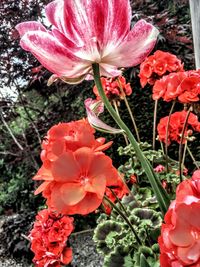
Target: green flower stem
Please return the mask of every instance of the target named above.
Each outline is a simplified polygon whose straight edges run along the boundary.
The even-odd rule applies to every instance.
[[[113,189],[111,188],[109,188],[111,192],[116,199],[122,209],[128,218],[128,216],[129,216],[126,209],[118,197],[115,193]]]
[[[191,113],[192,107],[193,106],[191,106],[188,111],[186,117],[183,127],[182,133],[181,134],[181,138],[179,148],[179,170],[180,182],[184,181],[183,180],[182,175],[183,168],[182,167],[183,158],[182,151],[184,136],[185,131],[187,127],[188,122],[190,113]]]
[[[120,80],[118,78],[118,82],[120,90],[123,95],[123,99],[127,108],[128,111],[133,124],[134,129],[136,134],[137,140],[140,144],[140,138],[137,126],[134,118],[133,113],[130,107],[127,99],[122,87]]]
[[[156,136],[156,128],[157,114],[158,104],[158,100],[155,100],[154,108],[154,112],[153,127],[153,145],[152,143],[153,150],[155,150],[155,146]]]
[[[200,170],[200,167],[197,162],[192,153],[189,147],[187,145],[187,150],[190,156],[193,161],[193,162],[198,170],[199,168]]]
[[[169,114],[167,124],[166,133],[165,146],[166,162],[166,167],[168,173],[169,171],[168,152],[168,143],[169,127],[170,121],[172,113],[173,112],[176,101],[173,101]]]
[[[115,209],[117,213],[121,216],[130,228],[134,235],[136,239],[136,241],[140,244],[138,245],[142,245],[142,243],[140,239],[137,234],[137,233],[134,228],[130,221],[129,221],[128,217],[126,217],[120,209],[106,196],[104,195],[105,202],[106,200],[111,206],[111,207]]]
[[[103,89],[101,82],[99,68],[99,64],[94,62],[93,66],[94,78],[99,94],[107,109],[115,121],[121,129],[125,132],[128,137],[131,144],[134,149],[137,156],[140,161],[143,168],[145,172],[153,190],[156,196],[158,203],[163,214],[163,216],[166,212],[170,203],[169,198],[161,183],[158,179],[154,172],[152,167],[145,157],[140,148],[137,142],[129,129],[126,125],[119,117],[113,108],[106,96]]]
[[[119,117],[120,118],[121,118],[119,112],[116,101],[114,100],[113,99],[113,104],[116,112]],[[125,142],[128,147],[129,144],[126,134],[123,132],[123,134],[125,141]]]

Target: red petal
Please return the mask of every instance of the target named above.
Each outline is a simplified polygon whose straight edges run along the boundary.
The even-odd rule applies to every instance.
[[[55,180],[61,182],[67,182],[74,181],[79,177],[79,173],[80,171],[76,161],[72,152],[69,151],[62,154],[56,161],[52,163],[52,174]]]

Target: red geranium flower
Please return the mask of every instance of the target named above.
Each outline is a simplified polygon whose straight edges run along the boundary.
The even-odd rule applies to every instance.
[[[74,151],[68,151],[64,152],[57,157],[57,159],[51,161],[45,162],[34,178],[36,180],[44,180],[45,182],[36,190],[35,195],[43,191],[43,196],[47,199],[47,203],[49,207],[63,214],[87,214],[98,208],[101,203],[107,186],[115,186],[117,183],[118,172],[112,165],[112,160],[103,153],[94,151],[93,149],[87,147],[83,147]]]
[[[155,82],[155,83],[153,87],[153,99],[156,100],[163,98],[163,100],[168,102],[176,99],[180,101],[182,103],[191,103],[199,101],[200,89],[200,72],[198,71],[186,71],[184,72],[172,73]]]
[[[168,142],[167,140],[168,145],[173,141],[180,143],[182,131],[183,131],[183,127],[186,119],[187,114],[188,113],[184,110],[180,112],[176,112],[172,114],[170,119],[168,131]],[[199,132],[200,130],[200,121],[199,123],[198,118],[195,114],[191,113],[190,113],[187,126],[185,131],[184,136],[187,137],[192,134],[191,128],[192,129]],[[165,116],[167,117],[162,118],[159,123],[157,127],[158,134],[159,138],[160,141],[165,143],[166,141],[166,137],[167,125],[169,117],[170,116]],[[183,143],[185,143],[185,139],[184,138]]]
[[[177,188],[176,194],[176,198],[171,204],[165,216],[165,222],[162,226],[161,231],[161,235],[158,241],[159,242],[161,255],[160,256],[160,263],[161,267],[172,267],[170,266],[184,267],[188,266],[195,267],[200,267],[200,215],[200,174],[199,172],[193,175],[192,179],[183,181]]]
[[[52,127],[48,132],[46,137],[42,144],[42,149],[41,158],[43,162],[47,160],[54,160],[60,155],[64,152],[69,150],[74,151],[79,148],[83,147],[87,147],[92,148],[97,151],[105,150],[111,146],[112,142],[105,144],[105,138],[101,138],[95,139],[94,135],[95,131],[90,125],[87,120],[83,119],[82,120],[74,121],[67,123],[60,123]]]
[[[64,216],[54,213],[49,210],[45,209],[45,210],[40,211],[36,217],[36,221],[34,224],[33,228],[30,233],[29,237],[31,241],[31,249],[35,255],[33,261],[37,267],[60,267],[61,265],[65,265],[70,263],[72,259],[72,252],[71,248],[67,247],[67,243],[68,237],[74,229],[73,224],[73,217]]]
[[[154,54],[146,58],[144,62],[140,65],[140,72],[139,74],[141,86],[144,87],[148,82],[151,86],[152,85],[159,79],[164,75],[169,74],[167,73],[174,72],[183,71],[183,65],[179,59],[174,55],[170,53],[158,50],[154,53]]]
[[[113,78],[107,79],[109,78],[101,78],[101,82],[105,93],[109,100],[119,100],[123,99],[126,95],[128,96],[132,94],[132,89],[130,85],[130,83],[126,83],[126,79],[122,76],[119,76],[117,79]],[[96,96],[97,100],[101,100],[101,98],[99,95],[96,85],[95,85],[93,89],[93,91]]]

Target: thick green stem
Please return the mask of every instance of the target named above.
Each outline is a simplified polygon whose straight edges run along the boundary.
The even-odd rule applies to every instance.
[[[168,208],[169,204],[169,198],[166,192],[163,188],[162,185],[155,174],[152,167],[145,157],[140,148],[137,142],[129,129],[126,125],[119,117],[113,108],[106,96],[101,83],[100,76],[99,68],[99,64],[95,63],[93,66],[94,78],[99,94],[107,109],[115,121],[118,125],[127,135],[131,144],[134,149],[137,156],[145,172],[153,190],[155,194],[161,210],[163,214],[165,214]]]
[[[137,234],[137,233],[134,228],[130,221],[129,221],[128,217],[126,217],[120,209],[106,196],[104,194],[104,198],[116,211],[124,220],[130,228],[134,235],[136,239],[140,246],[141,244],[142,246],[142,243],[140,239]]]
[[[120,118],[121,118],[119,112],[116,101],[114,100],[113,99],[113,104],[115,108],[115,110],[117,114],[119,117]],[[125,142],[128,147],[129,143],[127,137],[125,133],[123,133],[123,134],[125,141]]]

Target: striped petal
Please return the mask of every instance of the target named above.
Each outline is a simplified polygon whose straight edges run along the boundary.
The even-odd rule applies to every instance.
[[[21,38],[22,37],[24,37],[22,36],[28,32],[33,31],[38,31],[47,32],[46,28],[40,23],[35,21],[30,21],[28,22],[24,22],[20,23],[15,27],[19,33]]]
[[[46,9],[46,13],[48,20],[71,40],[80,46],[83,46],[84,44],[91,45],[91,41],[94,37],[98,37],[98,43],[96,43],[99,47],[101,49],[111,41],[116,45],[121,42],[126,35],[130,28],[131,14],[130,2],[127,0],[62,0],[56,0],[47,5]]]
[[[55,38],[54,36],[47,32],[39,31],[31,31],[23,35],[20,43],[23,49],[29,51],[39,60],[42,65],[50,71],[60,76],[66,76],[70,78],[83,75],[83,74],[87,73],[91,65],[88,61],[82,60],[74,55]]]
[[[102,58],[102,62],[108,62],[108,63],[117,67],[129,67],[137,65],[142,62],[145,58],[151,51],[154,47],[159,32],[158,31],[154,26],[148,23],[144,20],[139,20],[135,25],[131,31],[130,31],[125,40],[106,57]]]

